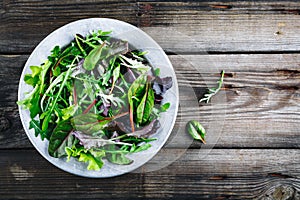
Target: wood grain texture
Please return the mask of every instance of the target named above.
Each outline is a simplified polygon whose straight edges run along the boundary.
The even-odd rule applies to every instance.
[[[250,54],[248,55],[204,55],[192,56],[186,55],[182,56],[178,55],[170,56],[171,61],[176,71],[180,88],[180,104],[179,115],[173,132],[174,138],[170,138],[168,148],[185,148],[189,147],[186,142],[182,142],[186,136],[184,128],[188,120],[197,119],[207,128],[207,144],[220,148],[239,148],[248,147],[261,148],[265,147],[272,148],[299,148],[300,142],[299,132],[300,110],[299,104],[300,100],[300,69],[297,63],[300,58],[299,54],[270,55]],[[15,56],[1,55],[0,60],[1,65],[0,82],[4,86],[0,88],[0,111],[4,127],[0,134],[0,148],[31,148],[20,122],[18,111],[16,106],[19,76],[27,55]],[[201,98],[207,87],[211,87],[215,85],[221,69],[227,71],[224,83],[224,89],[208,104],[201,103],[198,107],[197,99]],[[197,148],[202,145],[195,141],[190,147]],[[8,74],[10,79],[5,78]]]
[[[299,51],[300,47],[299,39],[299,20],[300,6],[297,1],[252,1],[134,1],[119,2],[114,0],[78,1],[69,0],[60,2],[52,1],[4,0],[0,5],[0,52],[13,53],[31,52],[36,45],[53,30],[69,22],[90,17],[105,17],[119,19],[140,27],[153,37],[166,51],[178,53],[179,52],[236,52],[245,51],[249,52],[256,51]]]
[[[0,153],[0,196],[4,199],[37,199],[43,197],[50,199],[59,199],[66,198],[79,199],[171,199],[193,199],[196,197],[201,197],[201,199],[252,199],[263,196],[275,187],[279,185],[289,187],[295,195],[300,188],[299,173],[299,166],[298,162],[300,158],[297,150],[212,150],[205,158],[199,158],[199,150],[188,150],[180,159],[168,166],[158,171],[138,173],[132,173],[117,177],[108,179],[90,179],[74,176],[58,169],[50,164],[35,151],[31,150],[15,151],[8,151],[2,150]],[[176,154],[181,150],[172,149],[163,152],[165,158]],[[144,168],[148,166],[154,166],[167,162],[164,158],[158,162],[151,161]]]

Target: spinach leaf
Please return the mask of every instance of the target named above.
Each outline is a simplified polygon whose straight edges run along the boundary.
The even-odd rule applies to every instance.
[[[116,82],[118,79],[120,75],[120,65],[118,65],[113,71],[113,80],[110,92],[111,94],[113,90]]]
[[[116,56],[122,53],[126,53],[128,50],[128,42],[120,41],[118,42],[113,43],[110,45],[106,45],[108,44],[104,42],[100,45],[95,47],[88,55],[85,59],[83,66],[86,70],[93,70],[96,66],[98,64],[102,61],[104,61],[102,63],[103,67],[107,68],[111,57]],[[99,74],[102,75],[102,73]]]
[[[102,59],[103,59],[102,52],[103,49],[106,44],[107,43],[102,43],[102,44],[93,49],[88,55],[85,59],[84,63],[83,64],[84,69],[88,70],[90,71],[94,69],[98,62]]]
[[[155,119],[152,121],[147,125],[141,129],[131,133],[126,134],[129,136],[134,136],[140,138],[145,138],[153,134],[157,131],[160,126],[159,120]]]
[[[134,100],[135,100],[141,97],[146,86],[147,78],[146,74],[142,74],[133,82],[128,91],[128,98],[129,108],[130,120],[132,132],[134,132],[134,123],[133,119],[134,105]]]
[[[109,118],[105,118],[101,116],[92,113],[89,113],[85,114],[81,114],[76,116],[71,120],[74,128],[78,131],[80,131],[86,134],[90,135],[103,134],[103,128],[112,120]]]
[[[148,120],[152,111],[154,104],[154,94],[153,90],[150,86],[150,83],[147,83],[146,90],[144,95],[138,107],[137,106],[136,115],[136,120],[138,124],[145,124]]]
[[[187,123],[186,128],[188,132],[194,139],[202,141],[205,145],[206,144],[205,139],[206,132],[204,127],[197,121],[193,120],[192,120]]]
[[[66,120],[72,117],[72,115],[73,117],[75,113],[78,108],[78,107],[79,106],[74,104],[70,106],[61,110],[63,116],[62,117],[63,120]]]
[[[160,112],[165,112],[169,109],[170,105],[170,103],[168,102],[164,104],[160,107]]]
[[[72,147],[75,138],[72,134],[73,127],[69,119],[65,121],[61,121],[61,122],[57,124],[56,128],[54,129],[49,141],[48,151],[51,156],[54,157],[61,157],[66,155],[65,148],[68,147]]]
[[[156,68],[154,71],[154,76],[159,76],[160,74],[160,68]]]
[[[126,154],[128,153],[124,152],[118,151],[115,146],[116,145],[110,145],[108,148],[109,151],[106,152],[106,157],[108,161],[115,164],[124,165],[128,165],[132,163],[134,161],[126,157]]]

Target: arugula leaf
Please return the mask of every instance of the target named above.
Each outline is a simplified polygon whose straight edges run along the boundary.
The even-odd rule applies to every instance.
[[[49,57],[48,55],[48,60],[52,63],[54,64],[58,59],[58,58],[60,55],[61,50],[59,46],[55,46],[51,51],[51,55]]]
[[[56,128],[54,129],[49,141],[48,151],[51,156],[54,157],[59,157],[66,156],[65,148],[68,147],[72,147],[73,144],[75,139],[72,133],[73,128],[71,123],[70,120],[65,120],[67,121],[61,121],[61,122],[57,124]]]
[[[50,137],[50,132],[48,131],[42,131],[41,127],[40,126],[40,122],[37,120],[32,119],[29,124],[29,129],[34,129],[35,134],[36,138],[39,134],[40,135],[42,140],[46,139],[45,138],[49,139]]]
[[[127,56],[120,55],[120,57],[122,61],[121,65],[128,67],[128,68],[137,69],[139,72],[144,73],[148,72],[150,69],[151,68],[147,65],[145,65],[141,62],[137,60],[126,57]]]
[[[61,73],[61,68],[57,66],[53,71],[52,69],[53,75],[53,76],[58,77]]]
[[[147,143],[139,146],[134,146],[134,147],[130,149],[130,153],[135,153],[147,150],[148,149],[151,147],[151,144]]]
[[[44,132],[48,127],[48,125],[51,119],[52,112],[54,111],[56,104],[63,90],[63,89],[67,82],[67,80],[69,77],[71,73],[72,69],[71,66],[66,72],[66,74],[65,74],[61,84],[59,90],[56,94],[55,98],[54,99],[51,103],[49,110],[45,113],[47,113],[47,115],[44,120],[43,122],[42,129]]]
[[[86,150],[87,149],[98,148],[102,147],[106,145],[114,144],[125,145],[131,146],[132,144],[120,142],[115,142],[111,140],[105,139],[101,137],[97,136],[93,136],[85,134],[80,131],[75,131],[74,130],[73,135],[80,140],[80,144],[84,146]]]
[[[218,85],[218,86],[219,87],[215,88],[208,89],[208,93],[206,94],[204,94],[204,98],[202,98],[198,101],[201,102],[206,101],[207,104],[211,98],[218,93],[221,88],[223,84],[223,81],[225,72],[226,71],[222,70],[220,80],[217,81]]]

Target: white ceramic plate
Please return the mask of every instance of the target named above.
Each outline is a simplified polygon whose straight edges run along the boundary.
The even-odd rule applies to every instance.
[[[118,165],[107,162],[104,158],[104,167],[99,171],[88,171],[85,163],[79,162],[75,159],[71,159],[68,163],[65,158],[53,158],[48,153],[48,140],[41,141],[40,137],[35,137],[33,129],[29,129],[30,115],[29,111],[19,107],[20,117],[26,133],[31,142],[41,155],[51,163],[64,171],[81,176],[97,178],[111,177],[130,172],[140,167],[152,158],[162,147],[164,145],[170,134],[174,125],[178,108],[178,87],[176,77],[172,66],[168,58],[160,46],[144,32],[136,27],[124,22],[112,19],[102,18],[91,18],[72,22],[56,30],[46,37],[34,50],[28,59],[23,70],[20,80],[19,87],[18,99],[21,100],[25,97],[24,93],[32,91],[32,87],[24,83],[24,75],[31,72],[29,67],[32,65],[39,65],[45,61],[50,53],[54,46],[58,45],[62,47],[70,43],[76,33],[80,34],[84,36],[95,30],[112,31],[111,36],[118,39],[126,40],[137,49],[144,51],[148,51],[146,57],[150,63],[154,68],[159,67],[161,72],[161,77],[171,76],[173,80],[173,87],[167,91],[163,101],[171,103],[171,107],[160,119],[161,127],[156,134],[152,135],[158,140],[151,142],[152,147],[145,151],[129,155],[129,157],[135,161],[129,165]]]

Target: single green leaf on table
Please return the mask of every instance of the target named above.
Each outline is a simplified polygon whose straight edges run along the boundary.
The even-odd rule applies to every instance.
[[[204,128],[198,121],[192,120],[188,122],[186,126],[188,132],[194,139],[202,141],[205,145],[206,144],[205,139],[206,132]]]
[[[49,141],[48,151],[51,156],[54,157],[59,157],[66,156],[65,148],[68,147],[72,147],[75,139],[72,133],[73,128],[71,123],[70,120],[65,120],[67,121],[62,121],[58,124],[57,125],[55,129],[54,129]]]

